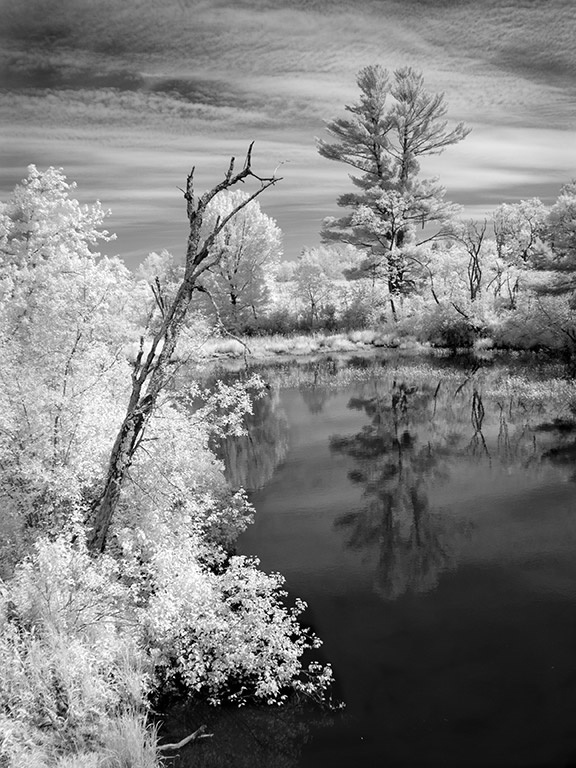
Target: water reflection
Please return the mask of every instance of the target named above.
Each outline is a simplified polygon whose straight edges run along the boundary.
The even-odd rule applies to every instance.
[[[314,361],[308,366],[309,376],[306,381],[300,385],[299,389],[303,400],[307,406],[311,414],[318,414],[322,412],[327,403],[335,394],[335,389],[325,382],[326,375],[336,376],[339,367],[337,361],[329,359],[327,360],[318,360]]]
[[[312,732],[332,726],[341,718],[339,714],[302,703],[292,702],[282,707],[249,705],[241,708],[231,706],[215,708],[200,704],[193,706],[186,704],[174,706],[169,712],[161,734],[163,743],[174,743],[204,724],[212,737],[193,742],[168,763],[175,768],[265,768],[294,768],[299,764],[303,750]]]
[[[382,597],[392,600],[407,591],[424,592],[435,586],[440,572],[449,567],[453,559],[451,542],[461,526],[431,509],[427,493],[427,484],[432,479],[442,480],[447,474],[445,458],[454,443],[459,442],[459,436],[449,434],[447,440],[433,428],[440,386],[412,386],[405,382],[393,380],[390,386],[382,387],[382,381],[373,381],[362,395],[351,398],[348,408],[363,411],[371,420],[357,434],[350,436],[333,436],[330,440],[331,451],[353,457],[356,466],[349,474],[350,481],[363,487],[364,507],[339,518],[336,524],[347,531],[349,547],[358,548],[378,548],[375,588]]]
[[[553,463],[567,468],[573,470],[570,476],[571,481],[576,483],[576,469],[574,469],[576,462],[576,421],[569,419],[560,419],[556,418],[551,422],[545,422],[541,424],[536,428],[538,432],[551,433],[554,435],[556,443],[543,454],[546,459]]]
[[[531,362],[527,368],[514,357],[490,368],[463,367],[444,361],[386,361],[360,368],[351,367],[330,372],[305,366],[266,372],[281,388],[280,395],[291,429],[290,450],[268,484],[252,496],[257,512],[255,522],[240,540],[240,551],[258,554],[265,570],[278,570],[286,576],[288,589],[309,602],[308,621],[325,643],[323,650],[335,669],[339,697],[346,702],[345,718],[331,731],[313,731],[297,764],[302,767],[365,765],[442,766],[569,765],[576,752],[574,650],[576,646],[576,505],[573,482],[576,447],[576,418],[569,401],[574,392],[557,371]],[[302,394],[313,387],[322,388],[323,408],[313,413]]]
[[[241,487],[247,490],[259,489],[270,480],[276,468],[285,457],[288,447],[289,428],[286,416],[281,404],[277,387],[270,387],[265,394],[253,401],[253,413],[245,417],[246,434],[240,437],[230,437],[220,443],[218,450],[225,464],[226,475],[232,487],[236,489]]]
[[[430,491],[448,483],[454,476],[475,466],[491,473],[494,463],[509,474],[547,459],[573,466],[576,442],[566,441],[566,433],[573,431],[564,422],[556,427],[537,422],[542,415],[542,404],[500,394],[486,395],[493,384],[489,370],[480,372],[477,366],[458,380],[444,381],[441,372],[422,381],[421,371],[413,375],[402,370],[383,373],[361,386],[348,403],[348,409],[364,412],[369,422],[353,435],[333,435],[330,439],[331,452],[352,458],[355,466],[348,474],[349,480],[363,488],[364,506],[337,518],[336,526],[347,533],[347,546],[376,554],[375,590],[385,599],[394,599],[407,592],[424,593],[436,587],[440,573],[454,567],[460,545],[469,538],[473,523],[463,515],[446,515],[441,506],[430,504]],[[564,440],[561,446],[548,444],[560,437]]]
[[[303,400],[311,414],[318,414],[322,412],[329,399],[334,396],[334,391],[326,387],[318,386],[303,386],[300,391]]]
[[[455,568],[478,522],[469,511],[476,499],[501,490],[504,497],[523,487],[527,478],[536,478],[544,465],[554,464],[575,480],[576,424],[571,414],[558,418],[558,403],[516,392],[507,383],[510,374],[497,366],[473,364],[458,367],[441,361],[417,365],[350,361],[347,367],[334,360],[312,361],[304,366],[282,366],[266,371],[271,384],[267,395],[254,403],[254,414],[246,419],[247,435],[226,440],[220,448],[231,485],[252,490],[264,488],[288,454],[290,430],[285,408],[290,403],[291,420],[295,417],[293,400],[281,396],[282,384],[288,382],[304,403],[310,417],[302,428],[316,430],[315,443],[338,411],[342,391],[351,392],[346,409],[359,415],[360,430],[327,436],[330,454],[346,460],[348,482],[361,491],[361,502],[336,515],[335,526],[349,549],[364,554],[372,565],[374,590],[384,599],[393,600],[407,593],[426,593],[436,587],[441,574]],[[294,488],[327,494],[320,479],[327,468],[315,467],[313,455],[286,475],[285,493],[294,499]],[[471,500],[460,504],[449,489],[464,485],[460,495]],[[325,418],[325,409],[335,413]]]

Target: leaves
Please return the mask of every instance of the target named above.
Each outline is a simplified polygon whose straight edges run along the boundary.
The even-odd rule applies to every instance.
[[[267,285],[275,268],[279,263],[282,252],[281,233],[275,221],[262,211],[257,201],[251,201],[219,232],[210,247],[208,260],[210,265],[202,280],[203,286],[209,290],[225,324],[237,330],[242,320],[255,317],[266,307],[268,294]],[[245,193],[237,190],[218,195],[208,205],[204,218],[204,227],[208,233],[220,222],[224,220],[235,208],[250,197]]]
[[[54,526],[60,511],[81,503],[84,492],[100,475],[110,444],[110,431],[120,418],[118,404],[125,395],[130,372],[122,349],[133,332],[130,311],[132,307],[131,276],[119,260],[106,258],[91,250],[96,242],[111,238],[101,227],[105,214],[100,205],[82,206],[69,195],[75,187],[67,183],[61,171],[51,168],[42,173],[30,165],[28,176],[15,190],[0,212],[0,346],[3,358],[0,393],[0,479],[3,502],[35,527]]]

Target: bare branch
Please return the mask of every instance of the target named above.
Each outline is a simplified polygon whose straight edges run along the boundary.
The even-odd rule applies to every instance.
[[[216,185],[210,190],[202,195],[200,202],[199,200],[198,208],[204,209],[209,202],[220,192],[242,182],[247,178],[251,177],[268,186],[280,180],[278,177],[261,177],[253,172],[251,166],[253,142],[252,141],[248,149],[243,169],[235,175],[232,175],[234,163],[234,158],[231,159],[228,171],[223,181]]]
[[[156,276],[154,281],[151,285],[151,289],[153,293],[156,303],[160,311],[162,317],[164,317],[165,311],[165,302],[162,296],[162,291],[160,282],[158,277]]]
[[[435,291],[434,280],[434,274],[428,263],[424,262],[413,255],[410,255],[410,260],[416,263],[422,267],[422,268],[427,270],[429,275],[431,292],[434,300],[437,305],[440,305],[440,302]]]
[[[188,736],[183,739],[179,742],[162,745],[158,747],[158,751],[178,750],[185,746],[192,741],[202,738],[209,738],[213,736],[212,734],[205,733],[206,729],[206,725],[201,725],[198,729]]]
[[[249,146],[247,152],[244,166],[244,170],[249,169],[250,169],[251,165],[252,156],[252,152],[254,144],[254,141],[252,141]]]
[[[460,308],[452,301],[451,303],[454,308],[457,312],[459,314],[463,317],[468,321],[470,321],[470,316],[466,313]]]
[[[234,167],[235,161],[235,157],[232,157],[230,161],[229,167],[225,177],[226,182],[230,182],[231,179],[233,174]]]

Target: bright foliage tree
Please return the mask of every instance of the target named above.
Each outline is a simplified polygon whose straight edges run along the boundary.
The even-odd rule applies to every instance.
[[[75,186],[67,183],[61,171],[52,168],[42,173],[30,165],[29,174],[0,209],[0,346],[2,353],[0,400],[0,490],[5,508],[31,528],[53,524],[53,514],[64,512],[66,506],[81,505],[100,478],[110,447],[110,430],[118,425],[121,415],[117,404],[126,397],[128,369],[123,347],[130,334],[131,275],[119,260],[102,257],[92,249],[97,242],[112,239],[102,227],[105,213],[100,205],[82,206],[70,196]]]
[[[533,198],[529,200],[523,200],[518,203],[500,205],[493,214],[493,224],[495,240],[499,257],[510,263],[531,266],[534,262],[535,258],[541,254],[545,247],[544,242],[546,238],[548,210],[539,198]]]
[[[237,214],[216,237],[210,248],[210,262],[201,284],[210,292],[224,323],[238,329],[243,321],[256,321],[266,307],[268,296],[267,284],[280,260],[282,253],[281,232],[275,221],[262,211],[257,201],[252,201]],[[220,195],[213,199],[207,209],[204,224],[207,232],[211,231],[219,220],[225,217],[241,203],[247,200],[248,194],[236,189]]]
[[[306,308],[305,313],[312,329],[318,324],[322,313],[334,298],[335,288],[334,281],[339,276],[333,252],[325,248],[304,248],[298,259],[294,271],[294,277],[296,285],[297,293]]]
[[[551,269],[556,275],[549,288],[552,293],[569,293],[576,290],[576,180],[562,187],[558,198],[550,210],[546,222],[547,239],[552,252],[551,257],[542,259],[538,266]]]

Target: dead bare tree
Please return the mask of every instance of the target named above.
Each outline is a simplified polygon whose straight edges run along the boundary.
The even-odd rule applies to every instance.
[[[94,552],[104,552],[108,534],[120,497],[122,486],[136,450],[141,442],[148,422],[157,402],[171,375],[171,362],[178,339],[182,331],[194,291],[199,289],[198,280],[201,274],[215,264],[217,257],[210,251],[216,237],[236,214],[264,191],[282,179],[274,175],[262,178],[252,171],[252,142],[248,149],[242,171],[234,172],[235,158],[231,159],[228,169],[223,180],[209,191],[197,197],[194,192],[194,167],[188,176],[184,195],[189,223],[184,276],[171,303],[159,302],[162,321],[148,352],[144,355],[144,338],[140,339],[140,349],[135,361],[132,376],[132,388],[125,416],[111,451],[107,473],[102,491],[93,506],[87,545]],[[219,193],[250,178],[259,182],[259,187],[221,220],[217,220],[211,233],[202,241],[201,232],[204,214],[209,203]]]
[[[487,223],[486,219],[480,223],[471,219],[464,222],[459,223],[452,228],[451,237],[464,246],[469,258],[467,268],[468,288],[470,300],[474,301],[480,292],[482,284],[482,248],[485,237],[487,227]]]

